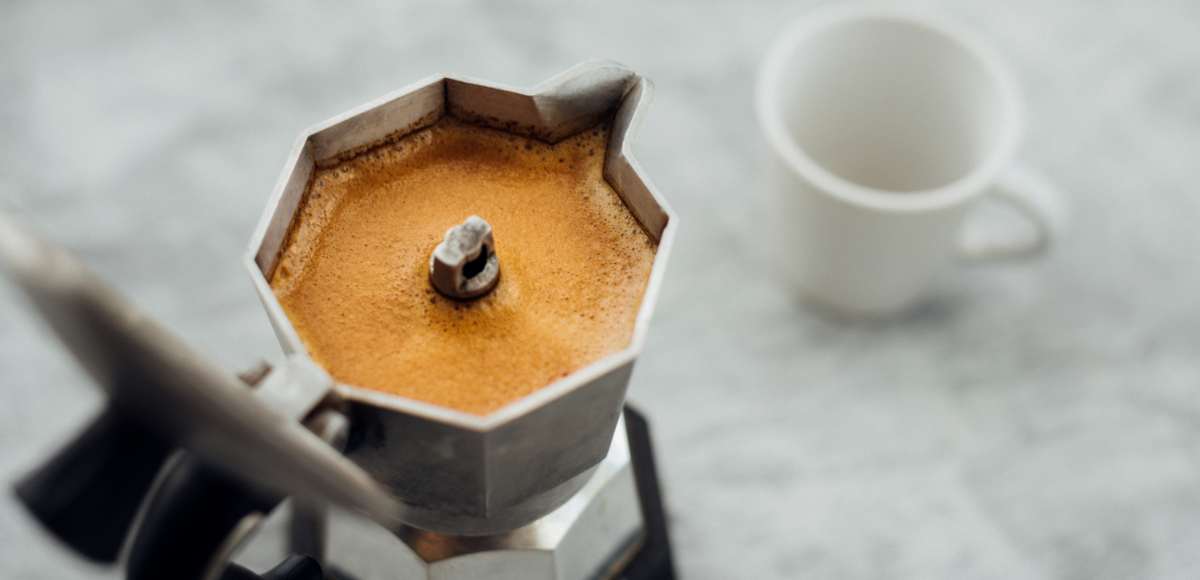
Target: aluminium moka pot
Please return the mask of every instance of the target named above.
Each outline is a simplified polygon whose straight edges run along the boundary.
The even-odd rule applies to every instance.
[[[557,507],[584,485],[590,472],[606,454],[620,413],[633,364],[641,349],[673,236],[673,221],[667,208],[632,160],[626,138],[648,90],[647,82],[625,68],[607,64],[586,64],[569,70],[528,91],[454,77],[435,77],[410,86],[306,131],[295,146],[253,241],[247,266],[285,352],[306,357],[304,346],[267,282],[315,167],[387,139],[394,139],[424,128],[446,114],[495,128],[555,142],[609,119],[614,123],[603,174],[658,245],[656,259],[629,345],[489,415],[480,417],[347,384],[335,384],[334,393],[348,403],[365,436],[364,444],[348,450],[348,456],[393,492],[405,507],[405,523],[439,532],[466,534],[494,533],[524,525]]]
[[[625,410],[625,395],[633,365],[642,347],[674,235],[676,220],[632,156],[629,139],[651,90],[648,81],[618,64],[601,62],[578,65],[526,91],[451,75],[421,81],[304,131],[294,147],[255,234],[246,263],[287,358],[244,382],[215,366],[128,304],[65,252],[0,219],[0,261],[65,343],[109,395],[109,404],[93,425],[55,458],[18,484],[18,495],[49,529],[85,556],[103,562],[116,561],[126,535],[128,578],[152,578],[170,569],[172,578],[225,578],[235,567],[225,565],[233,549],[255,525],[247,516],[269,513],[285,496],[293,498],[292,548],[320,564],[324,555],[324,504],[340,505],[375,521],[404,543],[420,563],[420,577],[577,578],[620,575],[650,545],[671,572],[645,421]],[[267,281],[315,168],[432,125],[444,115],[553,143],[606,121],[612,126],[602,174],[658,246],[629,345],[489,414],[479,416],[335,381],[311,359]],[[305,560],[282,564],[277,578],[305,578]],[[99,520],[111,528],[102,542],[86,531]],[[64,493],[61,482],[80,482]],[[183,459],[166,460],[179,449]]]

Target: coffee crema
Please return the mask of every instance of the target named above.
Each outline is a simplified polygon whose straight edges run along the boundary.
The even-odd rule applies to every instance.
[[[489,413],[628,345],[657,247],[601,174],[609,130],[601,125],[554,144],[469,124],[448,116],[428,127],[335,165],[316,170],[271,276],[271,286],[313,359],[338,381],[480,415]],[[491,223],[502,270],[496,290],[474,302],[456,302],[437,293],[429,282],[430,253],[448,229],[474,213]]]

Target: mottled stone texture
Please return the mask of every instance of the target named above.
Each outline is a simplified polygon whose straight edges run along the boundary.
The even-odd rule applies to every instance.
[[[967,269],[944,281],[934,302],[905,319],[875,324],[840,323],[809,312],[783,287],[757,277],[765,270],[754,234],[772,210],[761,174],[765,155],[751,109],[755,67],[773,33],[812,4],[797,1],[720,4],[699,2],[403,3],[340,12],[334,2],[303,13],[288,2],[94,3],[8,2],[0,20],[0,204],[81,253],[104,275],[224,364],[240,368],[278,349],[238,258],[299,129],[431,73],[449,71],[521,84],[536,82],[584,58],[608,56],[655,80],[657,96],[635,145],[640,161],[676,209],[683,225],[646,349],[630,389],[653,419],[680,565],[687,578],[966,579],[1188,579],[1200,576],[1200,59],[1200,5],[1189,0],[1150,2],[926,2],[984,32],[1011,61],[1026,93],[1030,123],[1023,154],[1073,196],[1074,229],[1049,258],[1038,263]],[[4,285],[0,285],[0,474],[6,485],[63,439],[95,409],[99,398]],[[7,493],[0,500],[0,577],[26,579],[116,578],[69,558],[32,525]],[[335,557],[375,579],[411,566],[359,522],[341,520]],[[257,566],[273,560],[280,536],[276,525],[242,557]]]

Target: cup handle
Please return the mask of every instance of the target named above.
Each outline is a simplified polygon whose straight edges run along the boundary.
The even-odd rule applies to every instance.
[[[1067,214],[1065,200],[1061,192],[1038,172],[1024,165],[1017,165],[1004,172],[986,199],[1003,203],[1014,209],[1033,225],[1034,235],[1027,237],[985,236],[967,230],[960,243],[960,255],[964,261],[975,263],[1031,258],[1044,254],[1061,235],[1066,223]]]

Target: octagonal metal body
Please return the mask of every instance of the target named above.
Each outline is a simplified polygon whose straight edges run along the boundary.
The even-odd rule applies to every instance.
[[[308,353],[269,285],[269,279],[315,168],[340,161],[433,124],[444,115],[554,143],[607,120],[612,126],[602,174],[657,245],[656,256],[628,346],[488,415],[477,416],[349,384],[338,384],[334,391],[349,405],[356,430],[347,455],[392,491],[406,508],[406,522],[418,528],[453,534],[490,534],[518,528],[554,510],[586,484],[590,473],[607,452],[621,410],[633,363],[642,347],[674,235],[676,219],[631,155],[629,140],[651,91],[649,82],[623,66],[606,62],[582,63],[528,90],[443,75],[416,83],[305,131],[295,145],[252,242],[246,263],[279,340],[288,354]]]

